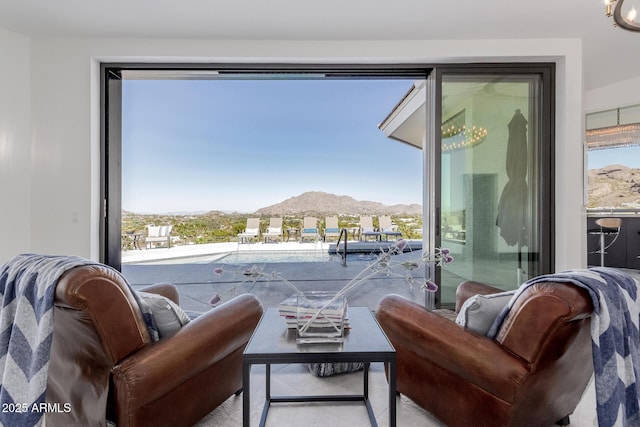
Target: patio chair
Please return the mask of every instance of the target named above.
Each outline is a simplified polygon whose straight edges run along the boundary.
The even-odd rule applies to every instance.
[[[238,234],[238,243],[249,243],[252,239],[259,240],[260,230],[260,218],[248,218],[246,227],[243,232]]]
[[[398,230],[397,225],[392,224],[392,219],[388,216],[380,216],[379,219],[380,232],[384,235],[386,240],[388,240],[389,236],[394,236],[397,240],[402,238],[402,232]]]
[[[368,216],[360,216],[360,240],[365,241],[370,237],[375,237],[376,240],[381,240],[382,232],[376,231],[373,225],[372,217]]]
[[[340,234],[340,229],[338,223],[338,216],[325,217],[325,227],[323,237],[324,242],[329,238],[339,238]]]
[[[456,216],[449,216],[444,223],[443,234],[443,239],[464,243],[466,240],[466,231],[463,226],[460,222],[461,221],[460,217]]]
[[[267,241],[282,241],[283,235],[283,227],[282,229],[283,219],[281,218],[270,218],[270,222],[268,227],[266,231],[262,236],[264,237],[264,242],[267,243]]]
[[[319,239],[318,222],[317,218],[313,217],[304,217],[303,223],[303,227],[302,231],[300,235],[300,242],[303,242],[305,238],[312,238],[314,242]]]
[[[147,225],[147,235],[145,238],[145,244],[147,249],[149,249],[156,246],[156,244],[166,244],[167,248],[171,247],[171,235],[172,225],[167,225],[163,226]]]

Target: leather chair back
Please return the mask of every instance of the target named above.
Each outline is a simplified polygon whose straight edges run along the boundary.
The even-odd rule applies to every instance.
[[[71,410],[68,415],[73,416],[78,425],[105,425],[110,376],[112,367],[127,356],[149,345],[151,340],[140,310],[126,282],[114,270],[98,265],[89,265],[71,269],[61,277],[56,287],[54,314],[54,327],[47,390],[47,402],[70,404]],[[47,422],[56,415],[49,414]]]
[[[450,427],[482,426],[549,426],[559,421],[566,422],[581,398],[593,374],[590,327],[593,308],[588,291],[572,284],[549,282],[543,282],[530,287],[521,294],[505,319],[495,340],[463,328],[450,319],[397,295],[386,296],[379,304],[376,316],[382,327],[396,349],[397,363],[397,391],[407,396]],[[464,282],[457,289],[458,307],[471,295],[495,293],[501,290],[475,282]]]

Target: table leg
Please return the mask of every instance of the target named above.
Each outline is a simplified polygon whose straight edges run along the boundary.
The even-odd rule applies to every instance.
[[[388,383],[389,391],[389,427],[396,427],[396,364],[395,360],[388,363],[389,375]]]
[[[250,427],[250,378],[251,364],[243,360],[243,423],[243,427]]]
[[[271,380],[270,382],[271,374],[271,364],[266,364],[266,370],[265,379],[266,377],[265,392],[266,400],[269,401],[271,397],[270,388]]]
[[[264,427],[266,423],[266,420],[270,405],[271,401],[270,385],[271,383],[270,379],[271,377],[271,364],[267,363],[265,366],[266,370],[265,375],[265,401],[261,418],[259,423],[259,427]]]
[[[366,400],[370,396],[368,395],[369,387],[369,370],[370,364],[365,362],[364,367],[364,387],[363,394]]]

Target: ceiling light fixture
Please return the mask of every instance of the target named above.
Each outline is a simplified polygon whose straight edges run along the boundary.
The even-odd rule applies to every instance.
[[[626,17],[622,15],[622,11],[624,0],[605,0],[606,10],[606,17],[612,17],[613,15],[614,25],[629,31],[640,32],[640,22],[636,21],[637,16],[637,12],[634,6],[627,12]]]

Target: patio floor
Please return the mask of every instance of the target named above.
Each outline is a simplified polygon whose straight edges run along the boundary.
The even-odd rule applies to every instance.
[[[338,291],[375,259],[375,254],[349,257],[344,267],[339,256],[326,257],[327,261],[315,262],[233,263],[235,252],[282,252],[285,258],[291,251],[314,253],[320,255],[328,253],[329,243],[301,243],[265,244],[239,245],[235,243],[227,244],[197,245],[201,248],[181,247],[124,252],[122,272],[132,286],[138,289],[150,284],[163,282],[175,284],[179,292],[181,306],[189,311],[205,311],[211,308],[209,302],[214,294],[222,295],[228,299],[235,294],[250,292],[258,297],[264,306],[275,306],[296,291],[280,280],[274,278],[274,274],[287,280],[303,292],[315,290]],[[411,287],[405,277],[410,271],[400,266],[401,262],[419,259],[421,254],[417,251],[392,256],[395,274],[376,273],[347,295],[349,305],[375,308],[380,298],[390,293],[396,293],[422,303],[424,296],[418,285]],[[261,276],[255,279],[243,273],[251,267],[261,271]],[[425,279],[422,270],[412,270],[411,274],[419,284]],[[384,241],[368,245],[373,250],[387,245]],[[221,259],[226,256],[231,260],[223,263]],[[223,269],[222,274],[216,274],[215,269]]]

